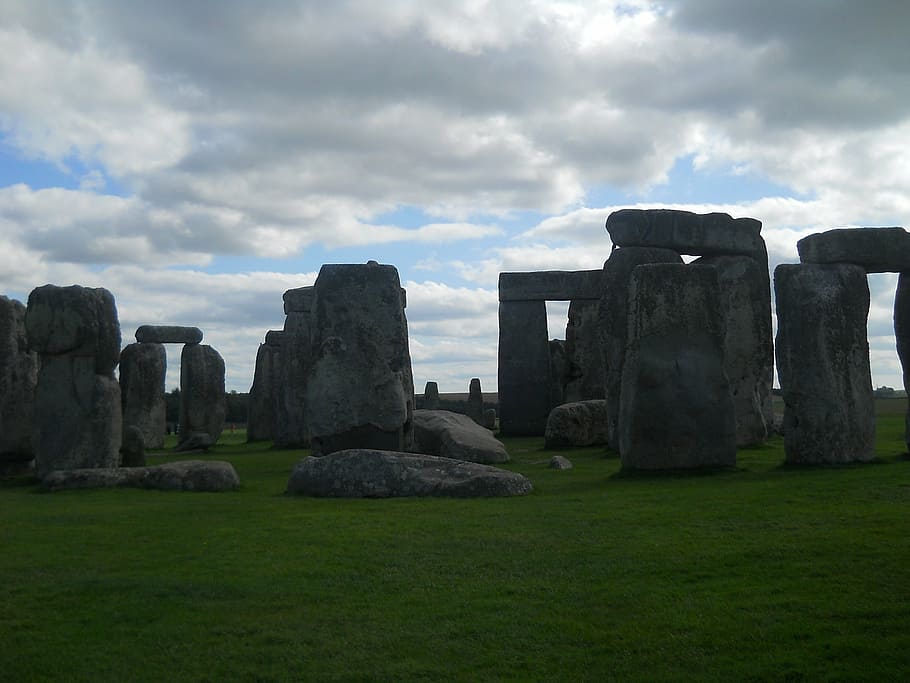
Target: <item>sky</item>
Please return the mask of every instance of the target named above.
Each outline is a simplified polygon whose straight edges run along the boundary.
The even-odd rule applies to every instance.
[[[0,287],[0,293],[25,301],[33,288],[46,284],[106,287],[116,299],[125,344],[140,324],[196,325],[225,359],[227,390],[249,390],[257,349],[267,330],[283,327],[282,292],[313,283],[321,264],[375,261],[396,265],[406,290],[415,389],[433,379],[443,391],[466,391],[471,377],[480,377],[484,391],[496,391],[499,271],[600,269],[612,246],[603,224],[613,210],[628,207],[718,211],[760,219],[772,266],[797,262],[796,240],[835,227],[910,225],[910,3],[887,0],[768,0],[740,3],[718,0],[563,2],[386,0],[281,2],[158,0],[154,3],[48,0],[0,0]],[[903,386],[893,338],[892,307],[897,275],[872,275],[869,332],[874,386]],[[565,338],[565,303],[550,305],[550,338]],[[168,390],[179,385],[179,347],[169,347]]]

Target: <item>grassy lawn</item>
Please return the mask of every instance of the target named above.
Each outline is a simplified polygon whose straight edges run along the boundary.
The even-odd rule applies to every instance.
[[[242,443],[243,433],[228,434],[208,457],[234,462],[244,486],[237,493],[201,494],[129,490],[40,493],[25,478],[0,482],[0,681],[112,681],[499,680],[898,681],[910,676],[910,462],[904,454],[903,400],[880,402],[877,463],[854,467],[784,468],[781,440],[740,452],[736,471],[682,475],[633,476],[621,474],[617,457],[600,449],[542,451],[542,439],[506,439],[515,469],[532,478],[536,491],[525,498],[490,500],[423,499],[331,500],[288,497],[282,494],[292,466],[304,454]],[[576,464],[570,471],[549,470],[546,461],[557,451]],[[152,463],[177,458],[172,454],[151,456]]]

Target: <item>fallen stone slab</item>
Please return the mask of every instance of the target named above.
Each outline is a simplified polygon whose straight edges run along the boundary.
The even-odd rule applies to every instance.
[[[555,407],[550,413],[547,422],[545,434],[545,448],[558,448],[576,446],[602,445],[607,443],[607,405],[605,400],[600,399],[566,403]]]
[[[147,467],[78,469],[53,471],[42,479],[40,489],[51,492],[65,490],[127,487],[134,488],[181,491],[218,492],[238,489],[240,483],[239,478],[231,463],[223,461],[209,461],[189,460]]]
[[[305,458],[295,466],[288,483],[287,492],[293,494],[327,497],[379,498],[412,496],[431,497],[503,497],[529,494],[533,488],[531,482],[523,475],[486,465],[427,455],[365,449],[350,449],[335,452],[326,456]]]
[[[900,227],[876,228],[857,228],[834,229],[810,235],[796,242],[801,263],[829,264],[843,263],[861,266],[869,273],[910,271],[910,233]]]
[[[136,329],[135,336],[138,343],[167,343],[190,344],[200,344],[203,338],[203,331],[197,327],[183,326],[143,325]]]
[[[548,466],[550,469],[563,470],[573,469],[573,463],[568,459],[560,455],[553,455],[550,460]]]
[[[734,218],[725,213],[696,214],[688,211],[665,209],[623,209],[611,213],[606,222],[606,228],[614,245],[621,247],[656,247],[674,250],[681,254],[706,256],[729,254],[752,255],[761,248],[761,222],[752,218]]]
[[[412,452],[484,464],[491,464],[508,462],[510,458],[503,444],[493,436],[488,429],[478,424],[470,417],[444,410],[416,410],[413,414],[414,438]]]

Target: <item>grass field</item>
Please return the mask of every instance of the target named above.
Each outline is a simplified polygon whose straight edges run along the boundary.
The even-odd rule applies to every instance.
[[[232,461],[244,482],[237,493],[201,494],[129,490],[35,493],[34,483],[22,478],[0,482],[0,681],[385,681],[498,680],[899,681],[910,676],[910,470],[902,435],[906,399],[879,402],[878,462],[858,467],[783,468],[782,442],[741,450],[736,471],[682,475],[634,476],[620,473],[618,459],[600,449],[560,450],[576,464],[572,471],[549,470],[541,439],[505,439],[514,461],[508,466],[532,478],[536,492],[524,498],[489,500],[424,499],[328,500],[283,496],[289,472],[302,453],[244,445],[242,433],[228,434],[208,457]],[[157,455],[153,463],[177,457]]]

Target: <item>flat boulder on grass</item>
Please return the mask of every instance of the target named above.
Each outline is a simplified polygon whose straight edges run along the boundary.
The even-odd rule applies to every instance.
[[[240,486],[239,477],[230,462],[189,460],[146,467],[96,468],[53,471],[43,478],[40,485],[41,489],[50,492],[64,490],[125,487],[148,489],[183,491],[216,492],[235,490]]]
[[[494,464],[508,462],[510,458],[503,444],[493,436],[488,429],[478,424],[468,416],[443,410],[415,410],[413,414],[414,440],[412,452],[484,464]]]
[[[431,497],[503,497],[529,494],[533,488],[531,482],[523,475],[486,465],[428,455],[365,449],[347,449],[321,457],[306,457],[295,466],[288,483],[287,493],[323,497],[378,498],[412,496]]]
[[[607,408],[605,400],[594,399],[590,400],[567,403],[554,407],[548,417],[545,433],[545,448],[560,448],[574,446],[585,446],[607,444]]]

